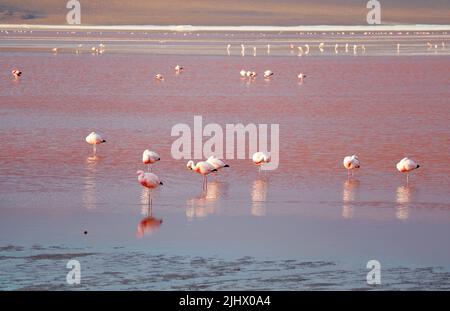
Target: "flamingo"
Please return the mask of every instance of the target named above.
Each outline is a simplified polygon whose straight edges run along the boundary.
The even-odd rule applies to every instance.
[[[322,47],[324,47],[324,43],[320,43],[319,45],[319,49],[321,53],[324,52],[324,48]]]
[[[155,77],[155,79],[159,81],[163,81],[164,80],[164,76],[163,78],[162,74],[156,74]]]
[[[148,165],[148,171],[151,171],[151,169],[150,165],[155,163],[158,161],[160,161],[160,156],[155,152],[154,152],[147,149],[145,150],[144,150],[142,158],[143,163]]]
[[[337,44],[335,44],[335,53],[338,54],[339,50],[338,52],[339,45]]]
[[[271,160],[271,156],[269,153],[265,152],[257,152],[252,155],[252,160],[258,167],[259,165],[259,170],[261,170],[261,166],[266,163],[269,163]]]
[[[101,135],[95,132],[91,132],[85,139],[87,143],[93,145],[93,149],[94,157],[96,156],[96,145],[98,145],[107,141],[103,139],[102,139]]]
[[[16,79],[22,75],[22,72],[20,70],[16,69],[14,69],[13,71],[12,69],[12,74]]]
[[[409,172],[414,170],[420,167],[420,165],[413,160],[406,157],[396,164],[396,167],[399,172],[406,172],[406,175],[407,185],[409,181]]]
[[[308,55],[310,50],[310,48],[308,44],[305,44],[305,55]]]
[[[305,77],[306,79],[306,75],[302,73],[299,73],[297,77],[298,77],[298,80],[299,78],[302,83]]]
[[[242,77],[246,77],[247,73],[247,71],[243,69],[240,71],[240,76]]]
[[[218,170],[225,167],[229,167],[229,165],[225,163],[220,159],[214,156],[210,156],[207,160],[206,162],[210,164],[217,170]]]
[[[248,71],[247,70],[246,75],[247,77],[254,78],[258,75],[257,74],[256,72]]]
[[[141,170],[139,170],[138,172],[137,170],[138,179],[139,183],[143,186],[149,189],[154,189],[158,187],[163,184],[160,180],[158,176],[153,173],[149,172],[145,172]]]
[[[350,170],[353,177],[353,171],[351,170],[355,169],[360,168],[360,162],[357,156],[355,155],[351,155],[353,156],[346,156],[343,161],[344,168],[345,167],[348,171],[348,178],[350,175]]]
[[[207,175],[213,172],[216,172],[217,170],[213,165],[206,161],[197,162],[197,164],[196,164],[191,160],[186,164],[187,168],[194,171],[203,176],[203,182],[202,186],[204,190],[207,190]]]
[[[184,68],[182,66],[178,65],[176,65],[175,68],[174,67],[176,73],[181,73]]]
[[[270,70],[266,70],[264,73],[264,78],[268,79],[269,78],[275,74]]]
[[[148,189],[149,189],[148,195],[149,197],[149,205],[152,206],[152,196],[151,194],[152,190],[158,187],[163,184],[160,180],[158,176],[153,173],[149,172],[145,173],[144,171],[140,170],[138,171],[137,172],[138,178],[138,182],[144,187]]]
[[[58,47],[57,49],[56,47],[51,50],[56,54],[58,53]]]

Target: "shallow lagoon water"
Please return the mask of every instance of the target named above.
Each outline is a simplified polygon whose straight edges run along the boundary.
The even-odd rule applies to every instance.
[[[108,52],[108,44],[106,53],[99,55],[27,50],[2,50],[0,61],[0,140],[2,151],[0,158],[0,289],[374,289],[366,284],[366,262],[374,258],[382,263],[382,289],[449,289],[450,250],[447,246],[450,234],[449,167],[449,57],[426,51],[417,55],[370,55],[370,48],[362,55],[317,54],[300,57],[289,54],[267,56],[207,55],[176,53]],[[194,115],[201,115],[204,123],[280,124],[280,164],[278,170],[259,173],[250,160],[227,160],[231,167],[209,178],[208,193],[201,192],[201,177],[186,169],[184,160],[172,160],[170,149],[175,138],[170,135],[172,127],[180,122],[192,125]],[[158,151],[163,159],[153,169],[165,184],[154,193],[150,220],[147,194],[137,182],[135,171],[146,168],[140,163],[142,151],[147,148]],[[65,284],[66,264],[69,259],[78,259],[82,267],[82,284],[73,288]],[[411,174],[408,186],[404,176],[395,170],[395,163],[405,156],[413,157],[422,167]],[[363,166],[350,181],[341,163],[344,155],[359,154]],[[98,147],[98,158],[91,159],[92,149],[83,139],[92,129],[102,133],[108,142]],[[276,73],[269,82],[259,76],[252,82],[240,79],[239,71],[243,68],[260,72],[269,68]],[[8,74],[13,67],[20,67],[24,74],[17,82]],[[172,68],[180,63],[186,68],[182,74],[175,75]],[[295,76],[301,71],[308,75],[302,85]],[[152,78],[157,73],[162,73],[166,80],[159,83]]]

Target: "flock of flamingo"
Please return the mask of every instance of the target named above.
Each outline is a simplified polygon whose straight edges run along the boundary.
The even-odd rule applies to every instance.
[[[150,189],[149,195],[151,198],[151,190],[163,185],[163,183],[157,175],[151,172],[151,165],[157,163],[161,159],[158,153],[147,149],[143,151],[142,160],[143,164],[147,165],[147,173],[142,170],[137,171],[138,181],[143,187]],[[206,161],[200,161],[196,163],[191,160],[187,162],[186,167],[191,170],[203,176],[203,181],[202,186],[203,190],[207,191],[207,176],[224,168],[229,167],[224,161],[214,156],[210,156]],[[396,167],[399,172],[406,173],[406,181],[409,182],[409,173],[421,166],[415,161],[406,157],[396,163]],[[360,168],[361,164],[357,155],[345,156],[343,160],[343,165],[347,170],[348,174],[348,178],[350,178],[350,173],[353,177],[353,170]],[[270,153],[259,151],[252,155],[252,160],[255,165],[260,167],[266,163],[270,163],[271,159]],[[101,136],[101,135],[95,132],[91,132],[85,139],[87,143],[93,145],[94,156],[96,156],[96,146],[106,142]]]
[[[150,189],[149,194],[151,198],[151,190],[156,188],[163,184],[157,175],[151,172],[151,165],[161,160],[157,152],[146,149],[143,153],[142,160],[143,164],[147,165],[149,171],[145,172],[142,170],[137,171],[138,181],[143,187]],[[202,186],[203,190],[207,190],[207,176],[211,173],[216,172],[225,167],[230,167],[225,162],[215,156],[211,156],[206,161],[202,161],[195,163],[191,160],[187,162],[186,167],[191,170],[203,176],[203,181]],[[409,182],[409,173],[421,166],[415,161],[406,157],[396,164],[396,167],[399,172],[406,173],[406,181]],[[343,166],[348,170],[348,178],[350,178],[350,173],[353,177],[353,170],[360,168],[360,163],[359,158],[355,155],[347,156],[343,159]],[[261,166],[271,161],[270,153],[260,151],[253,154],[252,159],[253,163],[261,168]],[[87,143],[93,146],[94,158],[96,155],[96,146],[107,141],[102,139],[101,135],[95,132],[91,132],[85,139]],[[258,73],[251,71],[243,70],[239,71],[242,78],[255,78]],[[14,69],[11,74],[17,79],[23,74],[20,70]],[[274,74],[271,70],[266,70],[263,75],[267,79],[271,78]],[[177,74],[182,73],[183,67],[177,64],[174,69]],[[163,74],[156,74],[155,79],[160,80],[164,80]],[[297,77],[302,80],[307,76],[301,73]]]

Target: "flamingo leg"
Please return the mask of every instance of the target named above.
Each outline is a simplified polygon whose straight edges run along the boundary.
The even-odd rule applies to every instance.
[[[96,144],[94,144],[93,147],[93,152],[95,158],[96,155]]]
[[[409,182],[409,173],[407,173],[406,176],[407,186]]]
[[[151,168],[150,169],[150,164],[148,164],[147,167],[148,172],[150,172]]]
[[[347,170],[348,174],[348,179],[350,179],[350,170]]]
[[[205,175],[205,190],[207,190],[207,175]]]
[[[151,216],[152,206],[152,191],[150,188],[148,191],[148,201],[149,213]]]

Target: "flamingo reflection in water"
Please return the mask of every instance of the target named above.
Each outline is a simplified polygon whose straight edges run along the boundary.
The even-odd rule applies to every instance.
[[[147,235],[150,235],[154,233],[159,230],[162,224],[163,220],[153,216],[151,198],[148,194],[148,190],[143,189],[141,197],[142,209],[142,214],[146,216],[139,223],[137,229],[136,235],[138,238],[142,238]]]
[[[396,209],[395,215],[397,219],[404,221],[408,220],[410,215],[410,205],[412,194],[414,190],[413,188],[407,185],[405,186],[400,186],[397,188],[396,195],[396,201],[398,205]]]
[[[203,218],[209,215],[217,213],[219,200],[226,190],[227,186],[225,183],[217,181],[213,181],[208,184],[207,190],[203,192],[200,196],[188,199],[187,202],[186,215],[189,220],[196,218]]]
[[[83,205],[85,209],[95,209],[97,206],[97,191],[96,186],[97,176],[97,165],[101,162],[101,157],[95,155],[93,156],[89,156],[86,160],[86,173],[84,177],[83,176],[84,182],[84,189],[82,201],[83,201]]]
[[[355,200],[356,192],[359,186],[359,181],[353,179],[349,179],[344,182],[343,187],[343,200],[342,217],[348,219],[349,219],[353,218],[354,214],[354,209],[352,205],[352,204]]]
[[[251,214],[255,216],[266,216],[266,205],[268,185],[268,181],[265,179],[261,178],[254,181],[251,193],[252,201],[252,203]]]

